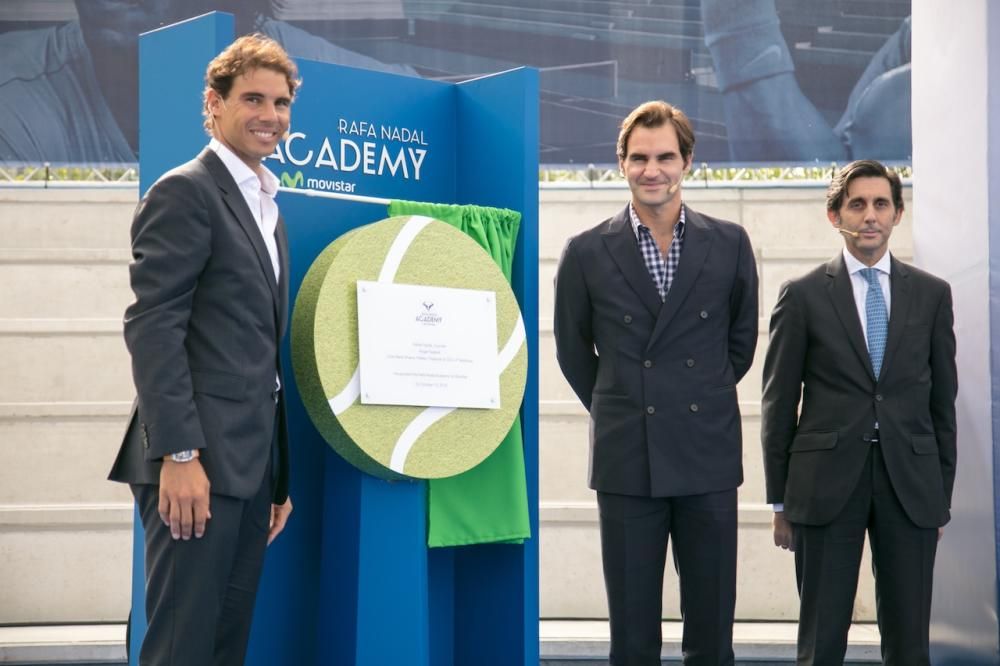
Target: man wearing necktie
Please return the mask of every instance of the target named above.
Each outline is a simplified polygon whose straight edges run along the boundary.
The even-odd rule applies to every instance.
[[[872,553],[883,661],[887,666],[929,665],[929,622],[933,568],[937,542],[948,519],[956,462],[956,373],[951,292],[948,283],[890,256],[887,240],[904,212],[900,178],[876,161],[862,160],[846,165],[831,182],[827,198],[827,217],[846,242],[843,252],[804,276],[784,284],[773,313],[763,379],[762,434],[768,502],[774,503],[774,539],[776,546],[794,551],[800,605],[798,665],[841,665],[844,660],[866,531]]]
[[[758,331],[757,273],[749,238],[743,227],[695,211],[682,202],[682,181],[693,160],[694,134],[690,121],[679,109],[659,100],[637,106],[623,121],[617,144],[619,165],[631,191],[631,202],[610,218],[568,240],[559,264],[555,288],[554,336],[560,369],[590,415],[590,487],[597,491],[603,567],[609,607],[612,666],[660,666],[662,586],[668,539],[672,547],[680,584],[684,663],[690,666],[732,666],[732,633],[736,592],[737,489],[743,479],[741,424],[736,385],[751,366]]]

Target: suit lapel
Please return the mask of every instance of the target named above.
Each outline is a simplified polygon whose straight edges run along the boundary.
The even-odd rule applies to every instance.
[[[863,330],[859,317],[849,273],[846,267],[842,254],[839,254],[827,264],[828,291],[835,310],[847,334],[848,341],[862,363],[871,379],[875,381],[871,361],[863,335]]]
[[[659,336],[675,315],[695,284],[709,254],[714,237],[711,230],[700,215],[685,206],[685,224],[683,245],[677,270],[660,312],[650,340],[650,344]]]
[[[662,305],[659,295],[642,257],[629,219],[628,206],[624,210],[610,220],[602,234],[606,246],[624,277],[647,309],[654,317],[660,310]]]
[[[287,323],[287,313],[289,297],[289,256],[287,234],[283,218],[279,215],[276,230],[276,240],[279,258],[280,275],[278,289],[280,297],[277,314],[277,326],[279,333],[279,340],[283,338]]]
[[[909,271],[905,265],[894,258],[890,257],[891,266],[890,271],[890,284],[891,302],[887,341],[882,363],[880,376],[885,373],[894,353],[899,346],[908,316],[911,299],[909,278]]]
[[[224,201],[249,239],[254,250],[273,298],[277,317],[280,304],[279,292],[270,258],[260,230],[238,186],[227,168],[213,150],[207,148],[200,154],[199,158],[216,181]]]

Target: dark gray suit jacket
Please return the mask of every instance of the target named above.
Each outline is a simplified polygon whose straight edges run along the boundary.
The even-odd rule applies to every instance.
[[[796,524],[825,525],[839,514],[857,484],[871,445],[868,440],[877,421],[880,432],[880,448],[892,485],[908,517],[920,528],[938,527],[947,523],[956,465],[956,415],[957,378],[951,292],[947,282],[892,258],[890,273],[891,295],[889,330],[880,376],[875,378],[842,253],[828,263],[783,286],[771,319],[769,345],[765,363],[762,408],[762,435],[768,503],[783,503],[787,518]]]
[[[748,236],[740,226],[685,209],[686,225],[683,252],[669,293],[662,303],[639,251],[627,209],[567,241],[556,275],[554,326],[557,355],[561,370],[591,416],[590,487],[600,491],[630,495],[664,497],[707,493],[735,488],[743,481],[741,424],[735,385],[751,366],[757,338],[758,304],[756,265]]]
[[[137,397],[124,440],[109,479],[136,484],[158,484],[162,456],[198,447],[213,493],[248,499],[260,488],[276,436],[278,448],[275,499],[279,504],[287,497],[288,475],[287,436],[284,417],[284,391],[279,392],[277,431],[274,397],[276,371],[280,373],[279,343],[285,331],[288,305],[288,253],[284,223],[279,218],[276,235],[280,261],[280,284],[276,284],[269,256],[258,227],[235,181],[219,157],[207,147],[197,158],[166,173],[150,188],[136,210],[131,230],[133,261],[129,269],[135,300],[125,312],[124,335],[131,357]]]

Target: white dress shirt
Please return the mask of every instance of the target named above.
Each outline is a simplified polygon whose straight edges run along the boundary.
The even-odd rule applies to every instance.
[[[236,182],[259,229],[268,252],[276,283],[280,277],[280,267],[275,235],[278,217],[278,208],[274,199],[279,183],[277,177],[262,165],[259,176],[225,145],[213,138],[208,145],[220,158]]]
[[[867,346],[867,326],[866,305],[869,282],[861,275],[860,271],[868,267],[852,255],[845,247],[843,253],[846,268],[849,272],[854,299],[862,329],[863,336]],[[878,269],[879,284],[882,291],[887,311],[887,319],[891,309],[890,270],[891,265],[890,254],[888,250],[872,268]],[[783,512],[783,502],[773,505],[774,512]]]
[[[276,176],[263,165],[259,176],[227,147],[214,137],[208,145],[219,157],[238,185],[259,229],[268,252],[276,284],[280,277],[280,265],[275,234],[278,218],[278,208],[274,199],[279,182]],[[280,377],[276,376],[276,390],[281,388]]]

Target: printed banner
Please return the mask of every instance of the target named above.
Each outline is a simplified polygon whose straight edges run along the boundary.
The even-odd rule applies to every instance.
[[[294,57],[452,82],[528,64],[541,70],[540,162],[544,165],[614,165],[618,124],[630,109],[648,99],[663,99],[685,110],[697,127],[696,161],[715,164],[831,162],[863,157],[892,161],[910,161],[910,2],[903,0],[858,0],[830,3],[783,0],[608,0],[528,2],[524,0],[374,0],[365,4],[343,0],[169,0],[123,3],[118,0],[7,0],[0,9],[0,164],[113,164],[137,162],[137,34],[214,10],[234,13],[239,34],[258,31],[276,38]],[[426,144],[418,128],[380,128],[359,118],[341,117],[336,137],[317,138],[294,131],[276,156],[290,167],[308,164],[348,173],[390,170],[418,180]],[[328,177],[310,188],[350,192],[349,179]]]

